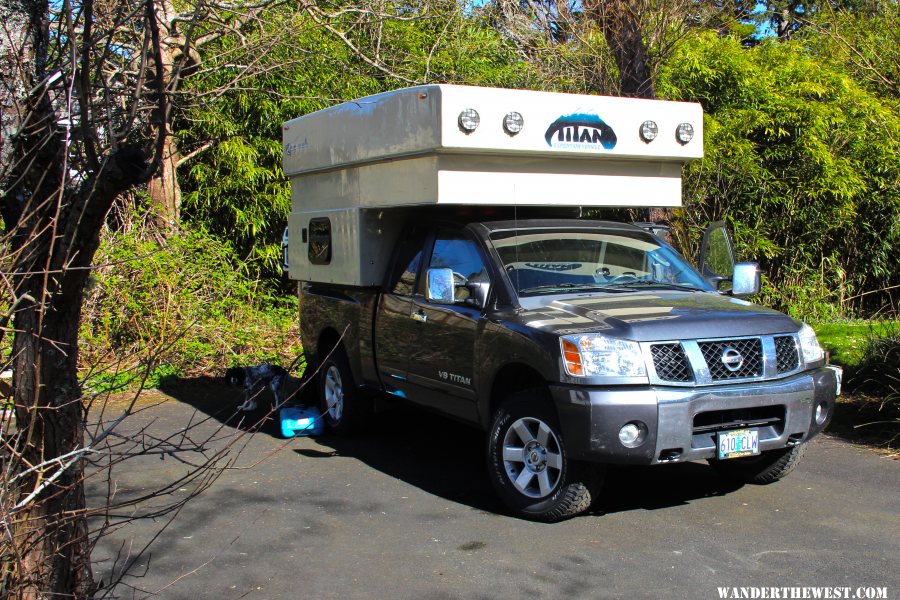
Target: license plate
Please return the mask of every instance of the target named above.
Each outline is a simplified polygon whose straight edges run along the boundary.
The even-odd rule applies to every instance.
[[[757,455],[760,454],[759,448],[758,429],[753,428],[723,432],[717,433],[718,443],[718,459],[726,459]]]

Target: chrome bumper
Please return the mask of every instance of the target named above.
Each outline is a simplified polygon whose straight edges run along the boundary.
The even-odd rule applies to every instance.
[[[571,386],[551,386],[568,452],[575,459],[614,463],[654,464],[715,458],[716,452],[716,430],[697,431],[696,415],[718,411],[736,411],[769,407],[780,415],[783,406],[783,418],[771,427],[760,428],[759,448],[762,452],[808,441],[826,427],[833,413],[835,399],[840,387],[841,374],[839,368],[822,367],[781,380],[744,384],[690,388],[658,386],[591,388]],[[638,448],[626,448],[617,437],[622,426],[638,420],[647,426],[648,435]],[[822,405],[821,419],[816,419],[816,407]],[[740,428],[739,424],[728,428]]]

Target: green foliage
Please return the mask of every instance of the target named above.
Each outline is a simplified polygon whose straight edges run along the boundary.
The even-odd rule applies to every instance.
[[[188,79],[187,94],[200,99],[175,125],[184,152],[210,146],[181,168],[184,219],[232,241],[238,253],[248,260],[240,265],[252,275],[277,275],[281,235],[291,204],[290,188],[282,173],[281,132],[283,122],[339,102],[406,86],[413,82],[465,82],[470,84],[519,87],[524,85],[513,53],[498,34],[476,18],[465,16],[455,2],[439,2],[420,7],[412,5],[382,6],[389,13],[393,10],[397,17],[364,21],[357,11],[348,11],[329,26],[347,31],[348,39],[366,56],[383,67],[377,69],[349,49],[348,45],[308,17],[285,6],[273,10],[265,22],[241,36],[225,37],[216,48],[205,48],[204,72]]]
[[[829,353],[831,361],[844,367],[852,374],[863,364],[864,351],[868,344],[868,340],[874,337],[887,335],[893,325],[889,322],[855,320],[853,321],[816,323],[812,325],[815,330],[821,346]]]
[[[699,101],[705,109],[706,156],[686,169],[684,220],[695,233],[705,221],[727,219],[734,233],[740,256],[760,260],[766,276],[762,300],[804,318],[824,319],[876,307],[890,299],[890,294],[862,294],[900,285],[900,271],[895,266],[900,237],[900,117],[892,105],[862,87],[840,66],[815,59],[798,42],[768,43],[749,49],[732,39],[706,35],[687,40],[663,71],[658,89],[666,98]]]
[[[856,395],[865,416],[855,427],[863,429],[862,433],[884,441],[886,445],[896,447],[896,442],[900,437],[900,322],[896,321],[884,324],[881,328],[869,330],[857,369],[846,381],[846,389],[851,393]]]
[[[876,94],[900,100],[900,3],[892,1],[869,2],[867,8],[822,11],[803,37],[804,44],[824,62],[835,62],[844,65],[854,78]]]
[[[232,364],[271,362],[288,365],[300,352],[297,325],[297,303],[295,297],[283,298],[269,286],[249,278],[235,267],[240,261],[230,245],[202,230],[188,230],[163,244],[133,229],[105,233],[97,258],[98,268],[93,277],[93,284],[84,307],[81,331],[81,370],[86,387],[93,389],[119,389],[132,386],[146,378],[144,386],[155,387],[165,377],[174,375],[187,376],[220,372]]]
[[[868,333],[859,366],[851,383],[856,391],[876,395],[882,398],[884,402],[900,409],[900,322],[893,322],[885,324],[880,331],[871,328]]]

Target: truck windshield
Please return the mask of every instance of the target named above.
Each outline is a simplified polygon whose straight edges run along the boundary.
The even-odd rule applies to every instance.
[[[712,291],[712,287],[678,254],[649,234],[640,231],[551,229],[537,230],[528,229],[516,231],[503,231],[492,234],[491,239],[519,296],[532,296],[596,290],[615,292],[649,289],[662,289]]]

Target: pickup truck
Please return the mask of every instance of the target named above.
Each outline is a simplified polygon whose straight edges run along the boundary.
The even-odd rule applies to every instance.
[[[605,464],[653,465],[706,459],[721,475],[763,485],[781,479],[795,467],[811,439],[829,424],[840,385],[840,369],[828,366],[812,328],[790,317],[742,299],[759,291],[759,272],[755,263],[734,263],[730,242],[720,226],[706,231],[698,271],[648,226],[576,219],[509,219],[421,212],[408,219],[394,251],[381,287],[301,281],[301,334],[310,372],[317,371],[318,401],[329,429],[341,435],[366,424],[378,396],[399,398],[485,430],[488,474],[500,498],[517,517],[553,522],[586,510],[598,493]]]

